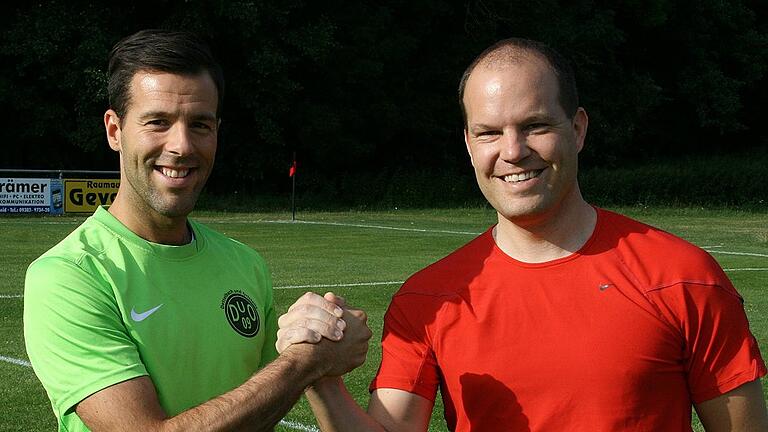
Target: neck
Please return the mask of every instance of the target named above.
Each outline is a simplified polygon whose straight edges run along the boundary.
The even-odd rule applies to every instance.
[[[187,220],[186,216],[171,217],[159,214],[154,211],[146,209],[140,210],[121,199],[119,193],[114,202],[110,207],[108,211],[125,226],[134,233],[145,240],[155,243],[169,245],[181,245],[188,244],[191,240],[191,233],[187,224]]]
[[[493,233],[495,241],[499,248],[509,256],[520,261],[530,263],[538,263],[550,261],[570,255],[576,252],[586,243],[592,234],[596,225],[597,215],[595,209],[582,198],[577,189],[572,198],[564,200],[559,206],[546,212],[521,218],[508,219],[499,214],[499,222]]]

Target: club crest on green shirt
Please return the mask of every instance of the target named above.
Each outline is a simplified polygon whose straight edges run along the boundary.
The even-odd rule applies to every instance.
[[[230,290],[225,295],[222,301],[221,306],[230,325],[238,334],[249,338],[254,336],[258,333],[260,326],[260,321],[257,309],[251,298],[243,292],[238,290]]]

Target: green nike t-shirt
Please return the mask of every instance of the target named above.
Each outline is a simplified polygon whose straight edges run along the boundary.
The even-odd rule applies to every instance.
[[[165,412],[172,416],[224,393],[244,383],[254,372],[277,356],[275,345],[277,327],[270,276],[264,260],[252,249],[190,220],[195,239],[189,245],[177,246],[155,244],[138,237],[103,208],[99,208],[81,226],[30,265],[26,275],[24,301],[24,335],[29,358],[49,397],[61,431],[88,431],[73,409],[86,397],[111,385],[146,374],[152,379]]]

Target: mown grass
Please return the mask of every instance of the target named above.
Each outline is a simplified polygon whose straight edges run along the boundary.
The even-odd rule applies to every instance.
[[[397,282],[462,245],[495,221],[493,210],[485,208],[466,209],[406,210],[371,212],[319,212],[298,214],[300,221],[317,223],[284,223],[291,218],[287,212],[257,213],[198,212],[193,216],[214,228],[250,245],[264,256],[272,269],[277,307],[281,313],[306,289],[284,288],[289,286],[370,282]],[[627,207],[619,211],[676,234],[710,250],[725,269],[768,268],[768,256],[768,215],[760,212],[691,208]],[[83,217],[0,217],[0,297],[22,294],[24,273],[29,262],[60,240],[82,221]],[[55,431],[55,423],[46,395],[30,368],[0,360],[0,399],[6,409],[0,419],[0,431]],[[315,291],[333,290],[368,312],[370,325],[375,335],[366,364],[346,377],[346,381],[356,400],[364,406],[367,402],[367,386],[375,372],[381,355],[378,344],[383,314],[398,284],[325,288],[317,287]],[[728,273],[743,296],[752,327],[764,353],[768,352],[768,271],[733,271]],[[0,356],[25,360],[21,320],[22,298],[0,298]],[[315,425],[314,420],[305,401],[300,401],[285,419],[307,425]],[[442,414],[442,404],[437,404],[429,430],[445,430]],[[720,252],[743,252],[757,255],[731,255]],[[701,425],[694,421],[694,430],[701,430]],[[279,425],[278,430],[292,430]]]

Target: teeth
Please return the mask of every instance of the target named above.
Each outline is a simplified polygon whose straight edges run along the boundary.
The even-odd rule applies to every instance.
[[[539,175],[542,170],[536,170],[532,171],[527,171],[522,173],[516,174],[508,175],[503,178],[505,182],[518,182],[530,179],[535,177]]]
[[[162,173],[166,176],[172,178],[182,178],[187,176],[189,172],[189,169],[183,169],[179,170],[171,169],[166,167],[162,167]]]

